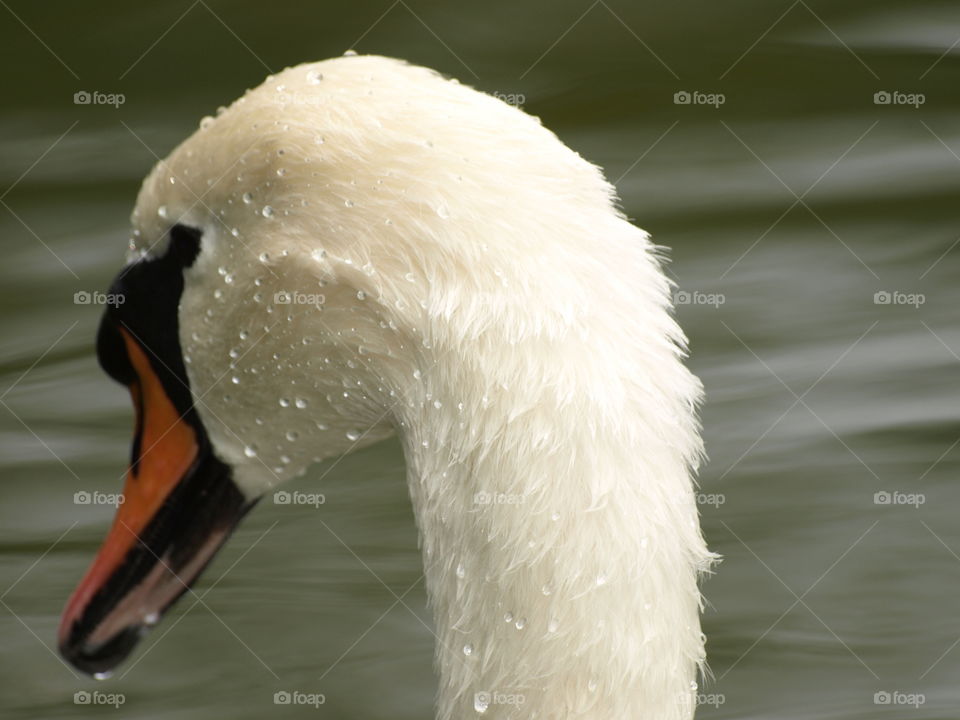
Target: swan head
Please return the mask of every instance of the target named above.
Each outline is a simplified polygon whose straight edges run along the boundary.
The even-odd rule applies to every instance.
[[[541,450],[557,444],[535,385],[548,386],[557,408],[570,408],[570,387],[577,387],[599,409],[589,428],[623,426],[616,418],[631,393],[648,398],[635,425],[654,441],[647,453],[678,458],[683,482],[700,449],[692,409],[700,387],[678,361],[684,338],[667,313],[668,289],[645,234],[627,223],[613,205],[613,191],[597,169],[560,143],[536,118],[428,70],[385,58],[357,56],[294,67],[277,74],[212,117],[147,175],[136,202],[128,261],[110,290],[124,301],[106,309],[98,335],[98,357],[106,372],[129,388],[137,413],[132,458],[121,505],[106,541],[64,611],[59,638],[61,653],[87,673],[107,673],[131,652],[139,637],[185,592],[257,499],[281,482],[301,474],[314,462],[357,449],[400,430],[408,460],[426,444],[417,429],[429,425],[457,458],[456,431],[476,445],[511,421],[517,411],[537,413],[516,443]],[[607,340],[574,371],[549,364],[571,336],[586,343],[591,332]],[[649,314],[625,332],[618,327],[627,320],[599,312],[601,301]],[[618,363],[640,378],[628,388],[617,380]],[[631,265],[629,284],[608,271],[625,263]],[[694,522],[683,521],[693,547],[698,537]],[[489,402],[496,395],[515,404]]]

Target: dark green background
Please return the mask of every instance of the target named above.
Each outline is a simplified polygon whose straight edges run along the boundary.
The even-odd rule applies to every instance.
[[[527,109],[616,181],[626,211],[673,252],[670,271],[684,292],[723,293],[725,304],[679,306],[677,314],[692,340],[692,365],[708,388],[703,417],[710,461],[701,474],[704,492],[724,495],[722,506],[703,505],[704,533],[725,560],[705,586],[709,660],[716,678],[703,688],[724,695],[724,705],[700,709],[704,718],[956,718],[960,712],[960,602],[959,449],[960,332],[957,323],[960,217],[959,47],[939,59],[960,37],[960,9],[952,2],[781,1],[673,2],[273,2],[4,2],[0,8],[0,243],[0,394],[0,493],[0,715],[9,718],[112,716],[166,718],[305,716],[410,719],[431,716],[431,636],[399,446],[387,442],[293,483],[328,496],[321,510],[264,504],[252,514],[197,588],[202,605],[187,596],[114,679],[95,687],[127,696],[121,711],[73,705],[73,692],[95,684],[72,674],[52,653],[59,612],[108,526],[110,509],[72,504],[76,490],[118,491],[131,427],[127,395],[98,371],[91,350],[100,308],[73,304],[75,291],[104,289],[122,261],[130,212],[141,177],[198,123],[275,69],[357,48],[429,65],[486,91],[525,95]],[[271,695],[280,688],[325,693],[328,703],[320,711],[275,708]],[[73,105],[77,90],[124,93],[121,108]],[[920,492],[927,500],[921,508],[875,505],[877,491]],[[674,105],[680,90],[724,93],[722,108]],[[925,94],[922,108],[874,105],[879,90]],[[875,705],[876,691],[924,693],[921,708]],[[924,294],[920,308],[874,304],[878,290]]]

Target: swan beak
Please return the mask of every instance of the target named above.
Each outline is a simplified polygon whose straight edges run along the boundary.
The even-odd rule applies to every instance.
[[[107,674],[128,656],[139,639],[192,584],[251,505],[231,479],[231,468],[214,455],[196,412],[185,412],[171,398],[184,390],[170,392],[171,378],[162,375],[161,365],[125,328],[107,327],[119,351],[125,352],[131,372],[126,380],[137,412],[131,465],[126,475],[124,494],[108,534],[98,554],[66,606],[59,630],[59,652],[76,668],[90,674]]]

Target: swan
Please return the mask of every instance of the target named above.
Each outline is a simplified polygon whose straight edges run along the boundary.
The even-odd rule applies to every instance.
[[[692,718],[698,673],[705,671],[699,578],[714,560],[700,532],[693,477],[703,454],[697,412],[702,386],[684,364],[686,340],[671,314],[670,288],[656,246],[618,210],[616,194],[599,169],[568,148],[536,118],[431,70],[384,57],[352,55],[285,69],[209,118],[146,177],[137,200],[127,262],[110,290],[124,300],[106,308],[97,335],[98,362],[109,375],[129,388],[136,411],[136,427],[122,505],[97,556],[65,608],[58,637],[61,654],[87,674],[108,674],[194,581],[256,500],[317,462],[398,435],[402,445],[436,634],[437,718],[617,719],[674,720]]]

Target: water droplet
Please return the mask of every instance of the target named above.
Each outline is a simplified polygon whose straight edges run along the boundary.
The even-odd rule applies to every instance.
[[[515,625],[516,629],[521,630],[525,627],[526,623],[526,619],[525,617],[521,617],[516,620]]]
[[[307,407],[308,403],[304,398],[298,397],[295,400],[295,406],[299,409],[303,409]]]
[[[162,219],[167,219],[168,215],[168,208],[164,205],[160,205],[157,210],[158,216]]]
[[[207,129],[214,123],[214,118],[210,116],[206,116],[201,119],[199,126],[203,130]]]
[[[607,582],[607,577],[603,574],[601,574],[597,576],[596,581],[597,586],[601,586],[606,584]]]
[[[413,372],[413,378],[417,380],[421,379],[422,375],[421,371],[419,369],[415,369]]]
[[[242,196],[242,200],[244,204],[250,204],[252,201],[252,194],[248,192],[244,192]]]
[[[551,520],[553,521],[557,521],[560,519],[560,515],[558,512],[554,512],[551,516]]]
[[[551,618],[548,623],[547,629],[549,633],[553,633],[557,631],[559,625],[559,621],[555,618]]]
[[[143,621],[145,625],[149,627],[157,624],[160,618],[158,612],[150,612],[145,616]]]
[[[490,699],[489,693],[483,692],[479,692],[474,694],[474,709],[479,714],[483,714],[488,710]]]
[[[449,219],[450,215],[448,208],[445,204],[440,204],[442,205],[437,206],[436,211],[437,215],[442,219]]]
[[[231,382],[236,385],[240,383],[240,379],[238,376],[234,376],[232,377],[231,378]]]
[[[233,284],[234,280],[234,276],[232,273],[228,273],[228,274],[224,276],[224,282],[228,284]]]
[[[504,621],[507,623],[512,623],[514,618],[512,613],[511,612],[507,612],[504,616]]]
[[[249,332],[245,330],[241,330],[239,333],[239,337],[242,341],[243,340],[247,339],[249,336]]]
[[[473,644],[466,644],[463,648],[463,653],[468,656],[472,655],[474,649],[472,645]]]
[[[272,218],[274,215],[274,209],[269,205],[265,205],[261,211],[262,216],[266,218]]]
[[[113,675],[113,671],[105,671],[101,672],[97,672],[93,674],[94,679],[101,681],[109,679]]]
[[[290,403],[290,399],[283,397],[282,396],[279,400],[279,405],[284,408],[289,407]]]
[[[465,578],[465,569],[462,563],[459,563],[456,569],[456,576],[461,579]]]
[[[291,462],[291,458],[289,456],[285,455],[281,455],[280,458],[281,463],[285,464],[289,464]]]
[[[286,432],[285,436],[288,441],[293,442],[298,439],[299,435],[295,430],[291,430]]]
[[[235,227],[230,230],[230,234],[234,237],[239,237],[239,232],[238,228]]]
[[[266,252],[262,252],[259,256],[259,260],[261,263],[265,263],[269,261],[270,257],[268,253]]]
[[[277,176],[281,177],[286,176],[287,172],[286,168],[278,168],[276,171]]]
[[[314,85],[319,84],[323,79],[323,75],[318,70],[312,69],[307,72],[306,76],[307,82]]]
[[[363,290],[359,290],[356,295],[357,299],[363,301],[361,300],[365,300],[366,296],[366,294]]]
[[[245,456],[249,458],[253,458],[257,456],[257,450],[252,446],[245,446],[244,451]]]
[[[436,399],[433,403],[434,408],[439,410],[442,406],[442,402]]]
[[[552,588],[548,585],[544,584],[541,590],[543,595],[548,596],[552,594]]]
[[[344,205],[349,208],[354,206],[354,202],[348,199],[344,201]]]
[[[592,679],[588,682],[588,689],[591,693],[592,692],[596,691],[597,687],[597,683],[596,680]]]
[[[346,57],[352,57],[357,56],[357,52],[356,51],[352,49],[347,49],[349,50],[345,51],[343,55]]]

